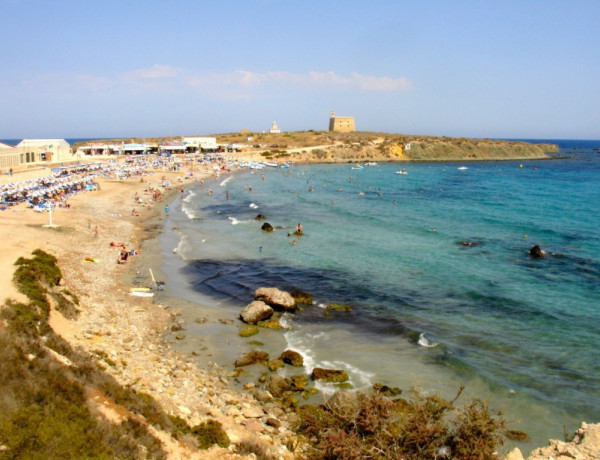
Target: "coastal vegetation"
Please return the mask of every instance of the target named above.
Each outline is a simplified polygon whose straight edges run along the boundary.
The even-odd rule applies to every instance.
[[[502,442],[501,431],[505,424],[500,415],[493,413],[484,401],[476,401],[458,408],[455,403],[463,389],[460,389],[455,399],[451,401],[435,395],[424,395],[414,390],[411,399],[391,398],[377,391],[367,392],[337,393],[326,405],[301,407],[298,411],[300,417],[296,430],[311,442],[306,451],[306,459],[355,459],[359,458],[392,459],[402,458],[413,459],[451,458],[460,459],[493,459],[497,448]]]
[[[8,300],[1,310],[0,335],[0,358],[3,368],[0,378],[0,458],[145,458],[160,459],[168,456],[153,430],[164,431],[174,438],[195,448],[206,449],[214,444],[224,447],[229,446],[229,439],[217,421],[209,420],[191,428],[180,418],[168,415],[151,396],[121,385],[102,369],[102,363],[111,366],[116,365],[104,354],[98,352],[95,357],[75,349],[53,331],[49,324],[51,310],[55,308],[67,316],[77,315],[78,298],[66,289],[61,289],[62,274],[55,257],[37,248],[30,257],[17,259],[13,280],[19,292],[26,296],[27,302]],[[116,421],[101,415],[106,405],[114,410]]]

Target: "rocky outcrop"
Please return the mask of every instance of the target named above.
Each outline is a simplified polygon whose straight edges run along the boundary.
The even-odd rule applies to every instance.
[[[550,440],[548,447],[535,449],[528,458],[528,460],[545,460],[551,458],[557,460],[577,460],[600,459],[600,424],[588,424],[583,422],[578,430],[575,431],[574,437],[571,442],[565,442],[557,440]]]
[[[549,440],[549,447],[538,448],[531,452],[527,460],[583,460],[600,459],[600,424],[589,424],[582,422],[581,427],[575,431],[574,437],[571,442],[567,442],[556,440]],[[526,460],[519,448],[515,448],[504,457],[504,460]]]
[[[279,310],[290,311],[296,311],[296,303],[293,297],[288,292],[282,291],[276,288],[271,288],[263,287],[256,290],[254,296],[255,300],[260,300],[274,308]]]
[[[261,321],[269,319],[274,313],[274,309],[265,303],[265,302],[257,300],[252,302],[243,309],[240,314],[241,319],[245,322],[251,324],[255,324]]]

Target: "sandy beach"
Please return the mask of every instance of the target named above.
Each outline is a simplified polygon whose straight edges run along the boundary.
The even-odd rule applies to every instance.
[[[121,383],[152,395],[167,411],[195,424],[210,418],[221,422],[233,444],[245,440],[260,444],[277,458],[294,458],[284,445],[292,436],[281,409],[260,404],[250,393],[232,391],[227,380],[228,370],[218,368],[200,369],[189,360],[171,350],[163,336],[179,313],[168,305],[154,304],[153,299],[130,295],[131,282],[138,286],[153,286],[148,264],[156,266],[156,255],[146,253],[130,257],[126,264],[117,264],[120,247],[111,247],[110,242],[124,242],[129,250],[140,250],[143,240],[155,237],[160,230],[166,204],[187,182],[182,172],[156,171],[144,177],[124,180],[98,179],[100,190],[78,193],[68,199],[71,208],[55,210],[52,215],[54,227],[48,227],[50,214],[35,212],[22,203],[2,212],[0,222],[0,237],[5,243],[0,258],[0,279],[5,299],[23,299],[12,283],[15,261],[20,257],[30,257],[32,251],[38,248],[56,256],[63,275],[63,284],[80,298],[80,316],[72,322],[54,310],[51,314],[51,327],[73,346],[96,356],[108,357],[111,364],[104,367]],[[193,451],[163,433],[157,433],[172,458],[241,458],[231,450],[214,447],[208,451]],[[165,179],[174,186],[164,191],[162,202],[153,202],[145,191],[149,184],[158,187]],[[2,183],[47,175],[51,171],[40,169],[1,177]],[[118,417],[119,409],[104,401],[107,417]],[[208,176],[215,171],[207,169],[194,171],[194,181]],[[139,206],[133,199],[136,193],[154,207]],[[267,426],[267,419],[278,418],[277,427]],[[140,216],[130,215],[134,207]]]

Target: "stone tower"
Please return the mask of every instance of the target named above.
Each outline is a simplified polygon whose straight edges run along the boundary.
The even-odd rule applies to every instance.
[[[354,117],[343,117],[335,116],[335,112],[331,110],[331,114],[329,122],[329,131],[340,132],[354,132],[355,128]]]

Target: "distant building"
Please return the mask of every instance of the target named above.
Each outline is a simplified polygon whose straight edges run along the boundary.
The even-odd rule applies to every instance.
[[[20,156],[20,164],[37,163],[53,163],[73,160],[74,158],[72,149],[67,141],[63,139],[23,139],[16,147]]]
[[[219,146],[217,143],[217,137],[184,137],[183,140],[188,147],[188,151],[195,152],[216,152],[219,150]]]
[[[329,122],[329,131],[340,132],[355,132],[355,123],[353,117],[343,117],[335,116],[335,112],[332,110]]]
[[[281,133],[281,131],[278,127],[276,122],[274,121],[271,128],[270,128],[269,132],[272,134],[277,134]]]

